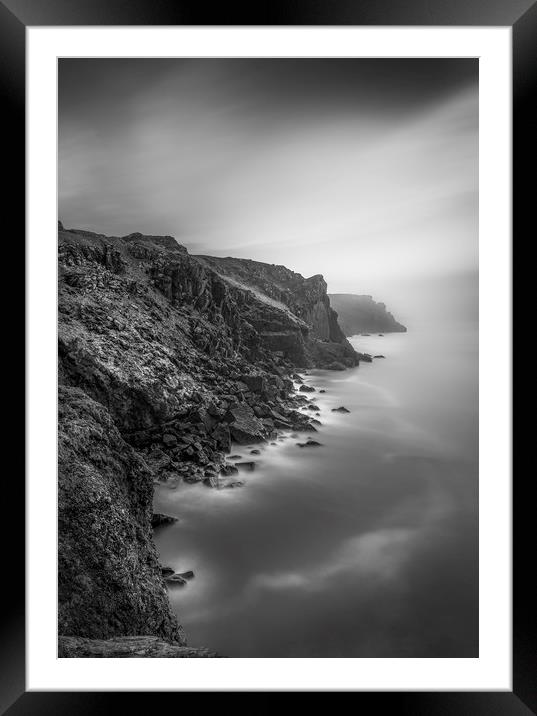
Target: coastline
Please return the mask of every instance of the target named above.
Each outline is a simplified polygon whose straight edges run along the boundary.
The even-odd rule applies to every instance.
[[[101,640],[152,635],[182,646],[186,645],[185,633],[169,606],[165,581],[152,538],[152,502],[154,483],[202,482],[211,487],[239,485],[239,468],[225,460],[233,441],[240,444],[277,441],[282,430],[315,433],[315,413],[300,409],[309,402],[292,383],[297,371],[318,367],[340,372],[369,358],[356,353],[339,328],[320,274],[307,279],[283,267],[234,259],[231,266],[209,257],[193,257],[171,237],[136,234],[114,238],[82,230],[66,229],[59,225],[59,636]],[[233,276],[236,271],[242,271],[240,283]]]

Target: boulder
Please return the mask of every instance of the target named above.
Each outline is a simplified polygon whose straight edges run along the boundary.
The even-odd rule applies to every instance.
[[[234,441],[240,444],[245,444],[265,441],[265,432],[263,424],[260,419],[256,417],[252,409],[248,405],[240,404],[230,409],[229,413],[231,414],[232,420],[230,424],[230,432]]]
[[[239,470],[246,471],[254,471],[256,466],[256,463],[252,461],[242,461],[244,462],[239,462],[235,463],[235,465]]]
[[[340,406],[340,407],[332,409],[332,412],[346,413],[350,413],[350,411],[346,408],[344,406]]]
[[[187,580],[177,574],[173,574],[165,577],[165,583],[175,586],[187,586]]]
[[[300,392],[315,392],[315,388],[312,386],[306,385],[304,384],[299,387]]]
[[[244,383],[251,392],[256,393],[261,393],[265,391],[265,378],[261,375],[242,375],[240,381]]]
[[[310,438],[304,443],[297,443],[298,446],[302,448],[309,447],[317,447],[322,445],[322,444]]]
[[[229,426],[220,422],[213,430],[211,434],[212,438],[215,440],[217,449],[227,453],[231,449],[231,436]]]
[[[221,469],[220,474],[224,476],[230,476],[238,473],[238,469],[233,465],[225,464]]]
[[[151,525],[153,528],[172,523],[176,522],[178,518],[160,513],[154,513],[151,519]]]

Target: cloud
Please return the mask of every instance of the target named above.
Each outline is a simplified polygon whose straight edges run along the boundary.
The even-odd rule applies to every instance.
[[[286,572],[256,575],[249,585],[251,589],[292,590],[323,591],[326,587],[328,582],[349,575],[355,580],[361,577],[367,578],[369,584],[374,580],[392,580],[398,577],[405,565],[417,534],[415,529],[394,529],[381,530],[357,536],[345,541],[329,561],[316,567],[300,572]]]

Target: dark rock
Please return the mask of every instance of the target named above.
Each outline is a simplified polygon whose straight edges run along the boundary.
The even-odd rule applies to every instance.
[[[241,375],[241,380],[247,387],[251,392],[256,393],[260,393],[264,392],[265,388],[265,380],[264,376],[260,375]]]
[[[325,389],[321,389],[320,391],[319,389],[319,393],[323,394],[327,392],[326,391]]]
[[[60,636],[58,640],[58,657],[63,658],[218,658],[219,654],[208,649],[182,646],[155,636],[136,636],[118,637],[110,639],[91,639],[74,636]]]
[[[322,444],[314,440],[310,439],[304,443],[297,443],[298,446],[302,448],[307,447],[317,447],[322,445]]]
[[[181,576],[177,574],[173,574],[165,577],[165,583],[175,586],[187,586],[187,580]]]
[[[305,385],[301,385],[299,389],[302,392],[315,392],[315,388],[313,386]]]
[[[215,441],[218,449],[224,452],[228,452],[231,447],[231,434],[228,425],[221,423],[216,426],[212,432],[212,437]]]
[[[151,525],[153,528],[172,523],[176,522],[178,518],[160,513],[153,513],[151,520]]]
[[[162,438],[162,442],[168,447],[173,447],[177,446],[177,438],[175,435],[171,434],[164,434]]]
[[[226,482],[221,486],[227,489],[232,489],[244,486],[245,482],[237,480],[232,480],[234,481],[228,481]]]
[[[250,454],[258,455],[262,453],[261,452],[259,449],[254,449],[250,451]]]
[[[332,409],[332,412],[346,413],[350,413],[350,411],[346,408],[344,406],[340,406],[340,407]]]
[[[378,359],[383,359],[386,357],[383,355],[379,355],[381,354],[373,356],[373,358]]]
[[[326,369],[331,370],[337,371],[341,371],[345,370],[347,366],[346,366],[342,363],[338,361],[333,361],[326,365]]]
[[[184,636],[170,607],[151,533],[153,484],[159,480],[173,489],[180,480],[225,486],[217,475],[233,440],[245,445],[277,438],[276,429],[316,430],[305,415],[296,415],[291,376],[300,382],[298,371],[336,361],[347,367],[356,365],[358,357],[342,333],[326,293],[326,283],[321,275],[305,278],[283,267],[242,260],[191,256],[173,237],[132,234],[121,238],[59,227],[58,246],[59,518],[59,632],[95,640],[147,634],[164,641],[184,643]]]
[[[240,459],[242,456],[238,454],[232,454],[234,455],[229,455],[227,459],[232,460]]]
[[[173,575],[176,571],[174,569],[170,567],[164,566],[165,567],[161,567],[161,575],[165,577]]]
[[[178,576],[182,577],[183,579],[188,580],[192,579],[195,576],[193,571],[191,570],[186,571],[181,573],[178,573]]]
[[[256,463],[252,461],[242,461],[244,462],[239,462],[235,463],[235,465],[239,470],[248,471],[254,471],[256,466]]]
[[[74,634],[94,639],[149,633],[174,642],[184,643],[184,637],[171,610],[163,582],[157,554],[151,538],[151,508],[153,488],[153,476],[146,464],[122,438],[107,409],[87,396],[80,388],[60,386],[58,409],[58,628],[60,634]]]
[[[233,420],[230,424],[230,432],[234,441],[240,444],[246,444],[254,442],[260,442],[265,440],[264,427],[262,423],[254,414],[252,409],[248,405],[241,404],[229,409]]]
[[[224,476],[230,476],[238,473],[238,469],[234,466],[225,464],[227,465],[222,466],[220,473]]]

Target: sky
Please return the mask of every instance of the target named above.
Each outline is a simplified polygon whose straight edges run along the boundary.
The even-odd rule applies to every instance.
[[[306,276],[323,273],[331,292],[366,293],[386,302],[399,319],[441,301],[476,315],[478,250],[478,60],[468,59],[60,59],[59,64],[59,217],[65,225],[117,236],[135,232],[173,235],[193,253],[240,257],[284,265]]]

